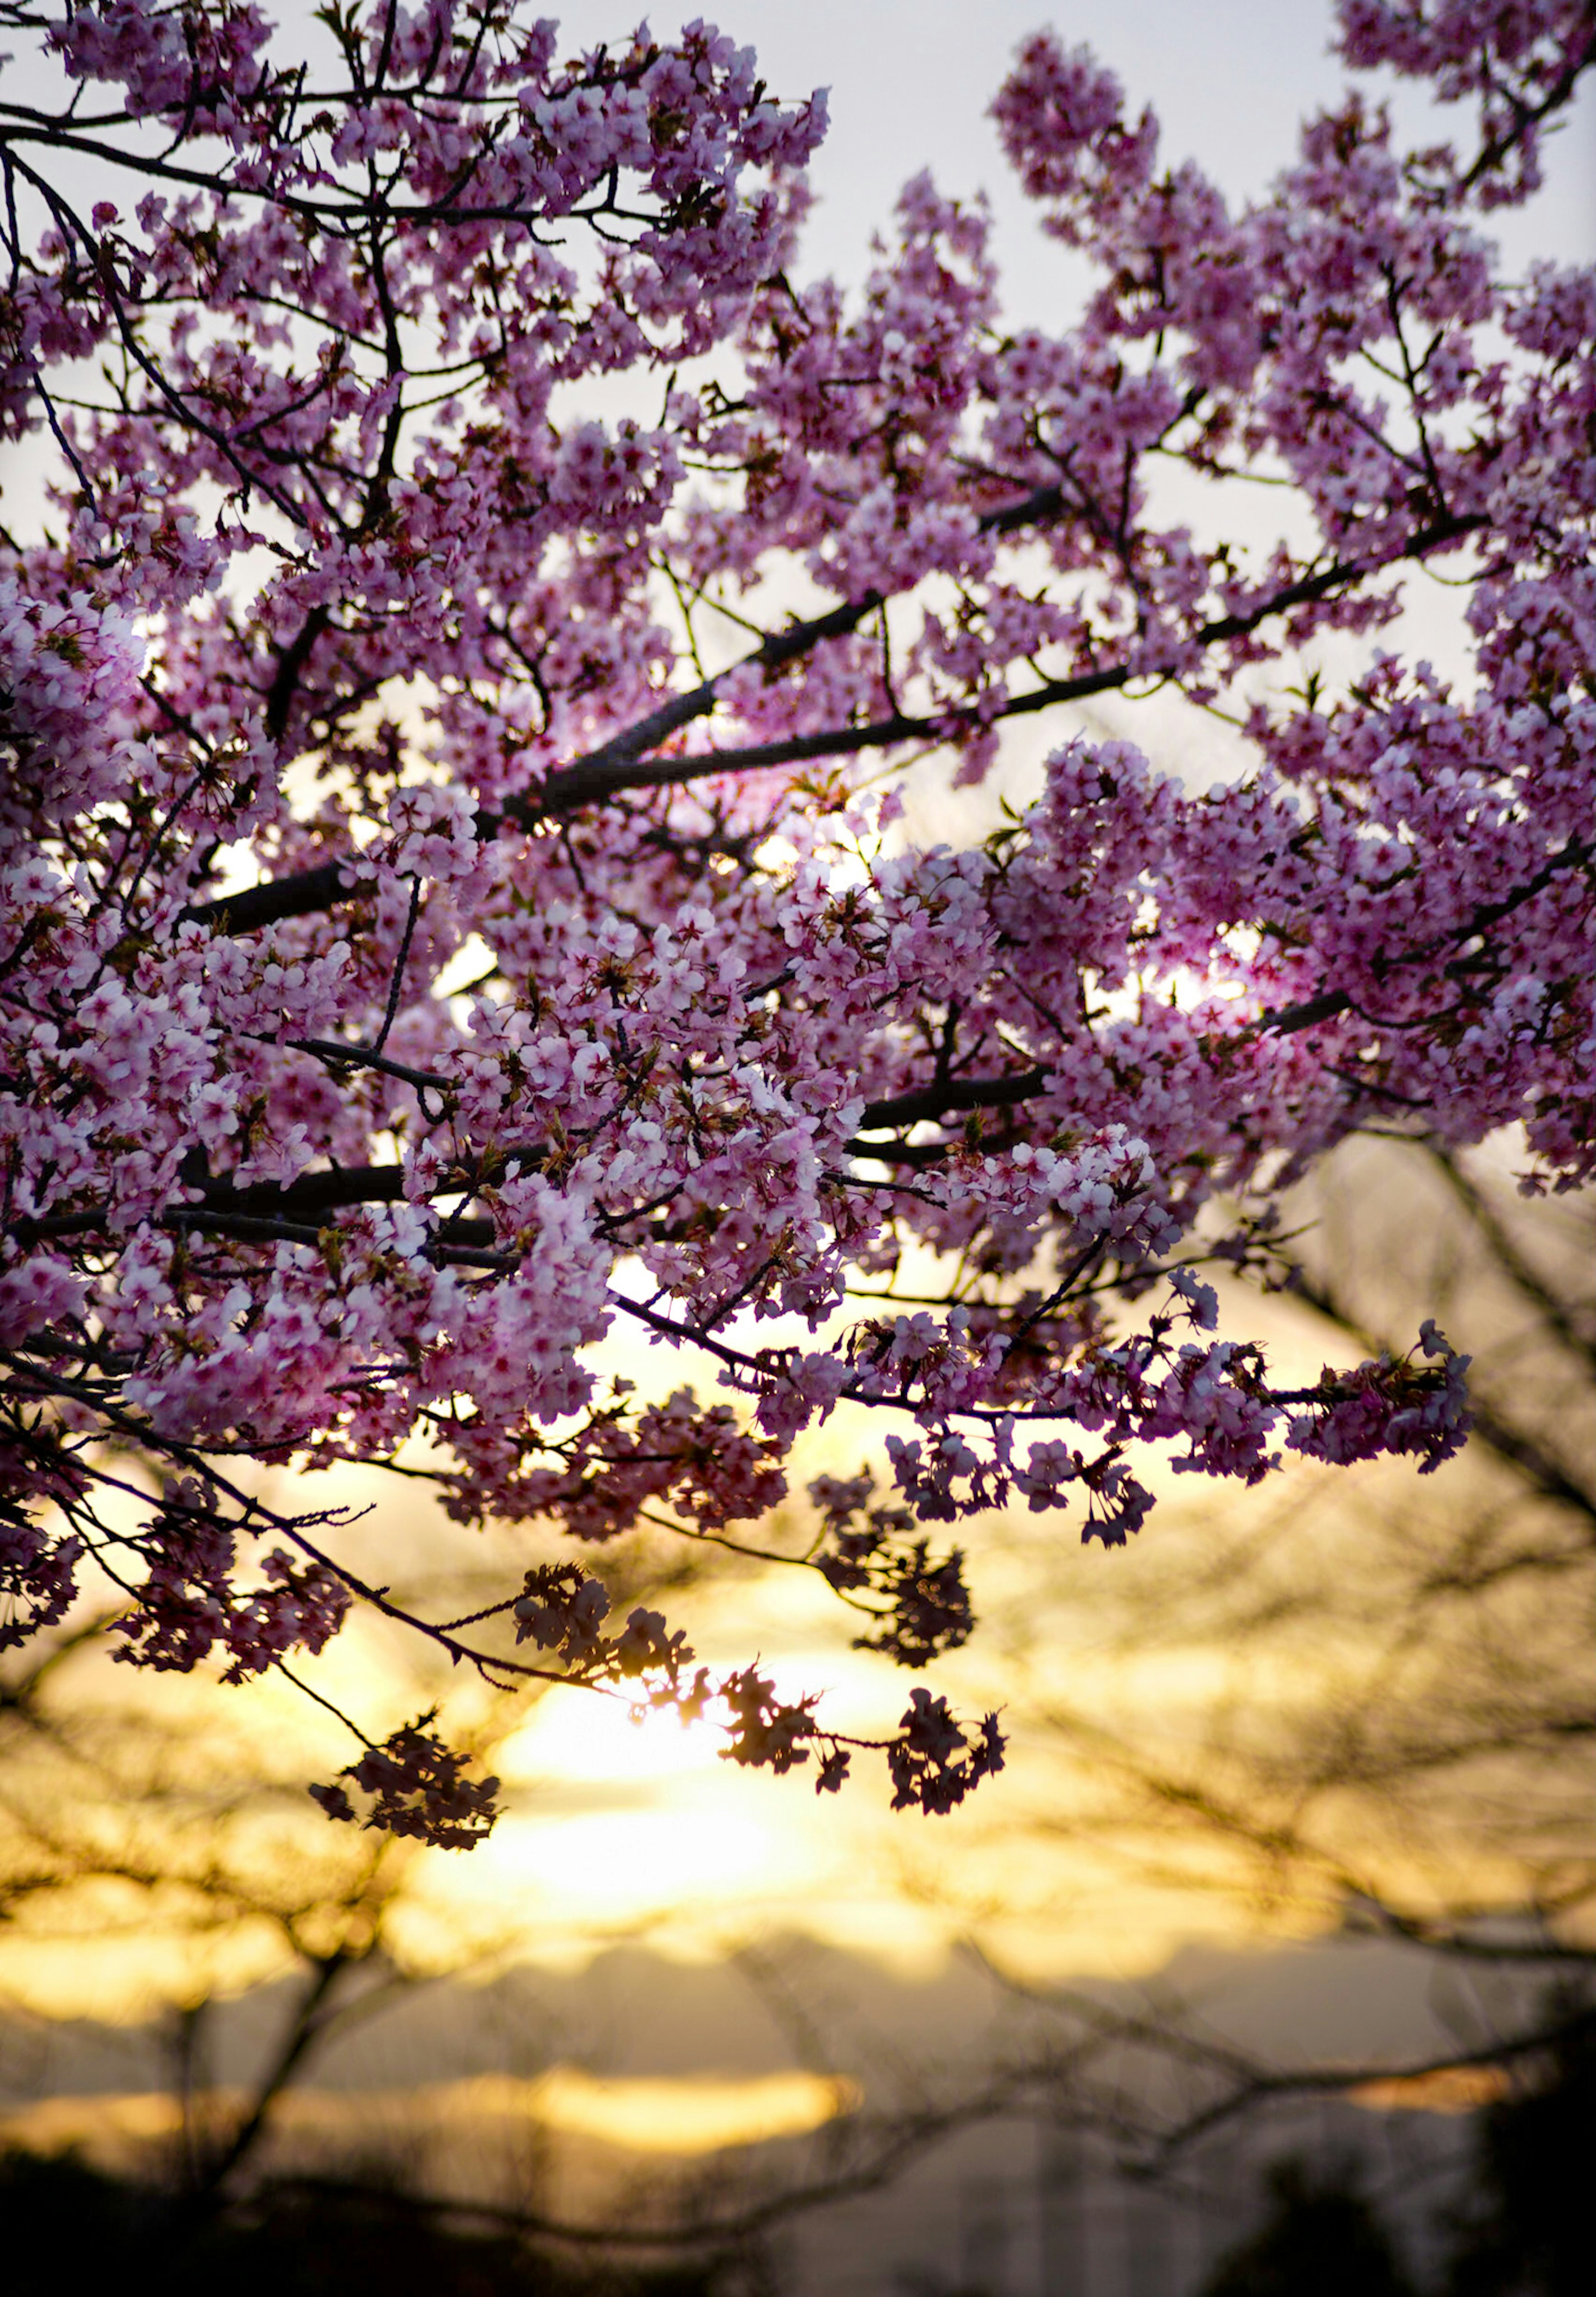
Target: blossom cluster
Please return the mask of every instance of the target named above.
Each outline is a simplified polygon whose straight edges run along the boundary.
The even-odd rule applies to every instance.
[[[1548,266],[1504,282],[1484,226],[1534,188],[1540,144],[1592,57],[1576,0],[1339,0],[1346,62],[1408,71],[1477,117],[1467,147],[1409,153],[1361,95],[1304,125],[1297,160],[1264,197],[1237,210],[1085,51],[1028,41],[992,110],[1040,225],[1081,251],[1098,284],[1073,325],[1006,330],[985,210],[912,181],[859,294],[802,274],[800,231],[824,102],[773,99],[750,52],[706,25],[571,54],[520,0],[384,0],[325,15],[308,64],[243,0],[0,0],[0,22],[43,40],[74,89],[56,112],[0,101],[0,439],[33,444],[55,473],[47,530],[0,545],[0,1640],[57,1623],[90,1569],[126,1590],[125,1659],[243,1676],[324,1648],[355,1601],[395,1607],[343,1560],[332,1518],[269,1515],[227,1462],[392,1465],[434,1478],[449,1514],[603,1546],[638,1525],[736,1546],[786,1497],[794,1447],[835,1415],[876,1431],[893,1483],[812,1486],[810,1568],[869,1618],[865,1645],[917,1670],[971,1632],[962,1560],[920,1529],[1020,1503],[1117,1545],[1148,1519],[1147,1447],[1188,1471],[1255,1483],[1285,1457],[1451,1456],[1467,1433],[1465,1365],[1428,1327],[1417,1353],[1279,1387],[1259,1346],[1217,1333],[1205,1251],[1250,1267],[1284,1187],[1351,1132],[1396,1127],[1456,1148],[1517,1126],[1528,1188],[1575,1187],[1592,1173],[1596,280]],[[499,1684],[539,1673],[720,1719],[733,1758],[841,1783],[849,1746],[749,1667],[712,1681],[661,1615],[638,1605],[619,1631],[588,1564],[537,1560],[472,1637],[416,1614],[410,1624]],[[467,1845],[491,1812],[424,1719],[320,1792],[332,1814]],[[962,785],[989,775],[1012,720],[1054,728],[1038,791],[961,850],[904,836],[901,779],[934,753]],[[882,1750],[897,1801],[943,1809],[1000,1765],[997,1723],[972,1736],[923,1685]],[[1155,691],[1232,721],[1236,773],[1205,789],[1080,712]],[[1466,677],[1401,655],[1403,596],[1434,572],[1466,589]],[[629,1331],[670,1363],[652,1395],[601,1375],[599,1345]],[[1255,476],[1287,490],[1278,541],[1230,515]],[[119,1461],[146,1461],[160,1494],[130,1525]],[[87,161],[120,189],[84,210]]]

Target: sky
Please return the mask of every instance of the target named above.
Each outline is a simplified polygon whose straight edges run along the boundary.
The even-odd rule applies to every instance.
[[[810,170],[819,202],[806,226],[802,270],[860,276],[869,239],[906,181],[928,166],[942,191],[964,197],[983,189],[993,202],[1007,308],[1016,317],[1057,325],[1068,287],[1081,277],[1068,255],[1036,233],[1028,205],[1013,186],[987,109],[1023,39],[1050,22],[1067,45],[1086,44],[1119,75],[1133,107],[1150,102],[1163,123],[1165,158],[1196,160],[1233,202],[1258,195],[1295,153],[1298,120],[1337,98],[1345,74],[1329,52],[1331,21],[1328,0],[727,0],[716,6],[653,7],[646,18],[656,37],[703,13],[754,50],[774,95],[791,100],[827,86],[831,128]],[[1547,183],[1532,226],[1505,218],[1501,237],[1510,254],[1587,259],[1596,243],[1596,148],[1589,94],[1574,126],[1551,144]],[[572,47],[613,38],[630,15],[610,0],[575,0],[555,12]],[[1378,91],[1395,95],[1399,125],[1422,114],[1412,91],[1384,79]]]
[[[780,1779],[724,1761],[718,1733],[575,1690],[548,1692],[492,1751],[488,1765],[504,1779],[506,1812],[489,1840],[469,1854],[426,1853],[394,1928],[407,1964],[440,1971],[524,1960],[573,1972],[618,1940],[644,1938],[679,1961],[712,1961],[750,1938],[797,1930],[911,1975],[931,1973],[971,1927],[1019,1969],[1127,1982],[1148,1979],[1187,1942],[1230,1940],[1248,1928],[1247,1914],[1188,1861],[1185,1881],[1140,1872],[1109,1844],[1061,1842],[1045,1832],[1093,1791],[1072,1757],[1024,1721],[1055,1695],[1112,1730],[1151,1715],[1168,1744],[1199,1734],[1238,1681],[1260,1729],[1319,1695],[1342,1659],[1314,1622],[1264,1670],[1185,1627],[1182,1592],[1212,1568],[1216,1536],[1263,1539],[1284,1515],[1320,1549],[1366,1486],[1360,1477],[1304,1468],[1282,1489],[1212,1491],[1140,1461],[1161,1502],[1154,1522],[1123,1552],[1079,1546],[1077,1524],[1049,1517],[969,1528],[972,1585],[982,1625],[969,1647],[927,1671],[961,1716],[1007,1704],[1018,1730],[1009,1770],[948,1817],[892,1813],[880,1762],[865,1755],[841,1796],[819,1799],[804,1771]],[[142,1677],[86,1659],[82,1697],[152,1733],[152,1775],[164,1756],[198,1811],[219,1779],[258,1774],[263,1749],[281,1783],[260,1824],[279,1826],[300,1886],[351,1844],[305,1807],[302,1781],[332,1776],[353,1751],[325,1714],[270,1681],[225,1692],[194,1677]],[[159,1906],[101,1904],[102,1944],[19,1922],[0,1934],[0,1986],[46,2014],[136,2017],[185,1990],[233,1990],[277,1974],[283,1939],[268,1924],[195,1925],[193,1906],[175,1893]],[[654,1600],[713,1669],[757,1661],[786,1696],[823,1693],[822,1719],[871,1736],[895,1724],[913,1677],[849,1648],[850,1618],[811,1574],[745,1569]],[[344,1549],[354,1569],[406,1588],[449,1568],[479,1572],[496,1593],[522,1567],[525,1533],[463,1534],[416,1492],[366,1470],[318,1478],[316,1498],[373,1509]],[[448,1675],[415,1670],[416,1651],[379,1624],[358,1618],[315,1666],[314,1686],[376,1731],[452,1693]],[[1287,1385],[1313,1376],[1333,1340],[1287,1305],[1248,1297],[1245,1321]],[[871,1437],[861,1412],[846,1408],[806,1439],[791,1479],[795,1493],[812,1473],[855,1473]],[[605,1345],[603,1369],[658,1380],[646,1348],[620,1336]],[[1017,1608],[1047,1620],[1041,1646],[1028,1652],[1006,1637]],[[1123,1607],[1142,1601],[1152,1634],[1147,1650],[1126,1655]],[[758,1528],[761,1542],[788,1544],[802,1503]],[[1445,1507],[1464,1502],[1457,1471],[1417,1491]],[[1303,1931],[1277,1910],[1276,1934]]]

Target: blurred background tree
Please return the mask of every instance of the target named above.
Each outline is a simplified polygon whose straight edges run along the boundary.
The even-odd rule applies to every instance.
[[[1330,2218],[1353,2247],[1389,2238],[1337,2146],[1291,2167],[1302,2112],[1316,2098],[1395,2113],[1484,2112],[1452,2166],[1482,2195],[1430,2244],[1460,2290],[1582,2286],[1591,2243],[1580,2211],[1551,2206],[1560,2147],[1589,2146],[1589,2057],[1596,2022],[1591,1626],[1596,1552],[1596,1269],[1590,1198],[1519,1196],[1508,1146],[1461,1160],[1424,1141],[1373,1132],[1333,1157],[1288,1206],[1271,1352],[1310,1378],[1339,1341],[1379,1353],[1427,1298],[1474,1358],[1475,1428],[1466,1457],[1431,1478],[1382,1462],[1344,1478],[1297,1462],[1282,1494],[1166,1499],[1155,1536],[1108,1558],[1061,1546],[1045,1519],[1010,1519],[1003,1568],[987,1572],[967,1695],[1003,1700],[1018,1774],[1001,1815],[973,1818],[951,1857],[916,1838],[900,1848],[905,1892],[964,1934],[1002,2006],[994,2026],[943,2061],[889,2059],[858,1999],[821,2010],[801,1945],[790,1944],[766,1972],[813,2058],[866,2082],[868,2104],[835,2139],[837,2183],[895,2174],[906,2155],[983,2115],[1050,2120],[1063,2139],[1196,2201],[1235,2176],[1225,2145],[1282,2153],[1257,2234],[1216,2269],[1215,2290],[1284,2286],[1300,2244],[1324,2254]],[[1160,1904],[1174,1926],[1238,1951],[1179,1955],[1148,1984],[1057,1984],[1035,1972],[1045,1930],[1133,1936]],[[1291,1940],[1317,1949],[1312,2018],[1287,1998],[1237,2003],[1256,1970],[1242,1949]]]
[[[1526,1200],[1516,1195],[1507,1157],[1459,1161],[1416,1141],[1366,1139],[1345,1150],[1296,1198],[1275,1346],[1309,1363],[1331,1327],[1379,1351],[1422,1290],[1471,1352],[1475,1423],[1466,1460],[1430,1478],[1373,1463],[1340,1483],[1303,1464],[1281,1503],[1188,1507],[1186,1523],[1087,1579],[1075,1558],[1017,1526],[1024,1592],[1002,1622],[1015,1712],[1053,1760],[1049,1790],[1022,1821],[1037,1845],[1114,1859],[1128,1880],[1240,1900],[1256,1921],[1291,1934],[1379,1934],[1450,1957],[1460,1969],[1558,1972],[1589,1962],[1596,1884],[1589,1819],[1593,1722],[1589,1637],[1596,1521],[1596,1310],[1592,1204],[1585,1197]],[[1137,1675],[1149,1669],[1174,1691],[1138,1699]],[[1097,1696],[1106,1672],[1122,1689]]]
[[[1518,1197],[1507,1155],[1459,1160],[1416,1140],[1370,1138],[1346,1147],[1293,1201],[1272,1347],[1307,1367],[1337,1332],[1379,1352],[1422,1292],[1474,1358],[1475,1428],[1465,1459],[1427,1479],[1398,1464],[1371,1464],[1341,1481],[1299,1463],[1282,1499],[1166,1503],[1156,1538],[1104,1561],[1058,1547],[1036,1519],[1011,1523],[1010,1593],[986,1607],[1028,1791],[1010,1797],[1008,1821],[1028,1850],[1028,1904],[983,1902],[976,1862],[963,1909],[992,1970],[1071,2031],[1102,2021],[1097,2000],[1028,1985],[1004,1938],[1016,1919],[1093,1894],[1104,1907],[1166,1893],[1239,1935],[1394,1941],[1427,1960],[1433,2002],[1455,2031],[1456,2058],[1501,2067],[1583,2020],[1593,1955],[1592,1585],[1596,1560],[1596,1270],[1590,1199]],[[1128,2047],[1179,2040],[1139,2134],[1164,2149],[1290,2090],[1359,2088],[1381,2070],[1355,2064],[1277,2063],[1221,2042],[1167,1992],[1152,1996]],[[926,1865],[916,1885],[945,1899],[950,1878]],[[1117,2068],[1112,2113],[1125,2125]]]
[[[345,2112],[333,2138],[283,2152],[284,2109],[317,2082],[329,2050],[423,1995],[489,1972],[522,1936],[511,1921],[473,1923],[430,1905],[426,1880],[440,1854],[390,1832],[329,1827],[304,1793],[305,1773],[340,1744],[337,1712],[320,1717],[270,1683],[249,1685],[219,1714],[200,1684],[136,1678],[114,1665],[97,1618],[9,1656],[0,1683],[0,2091],[48,2095],[53,2035],[86,2033],[106,2095],[128,2094],[97,2163],[13,2153],[0,2168],[0,2187],[39,2243],[8,2247],[8,2287],[55,2286],[62,2209],[78,2227],[79,2252],[141,2253],[174,2290],[210,2285],[218,2270],[242,2289],[271,2288],[281,2297],[345,2286],[357,2255],[385,2287],[497,2291],[697,2290],[701,2278],[605,2262],[600,2275],[526,2248],[517,2236],[418,2215],[407,2195],[420,2176],[415,2132]],[[396,1709],[445,1706],[456,1741],[489,1766],[508,1732],[525,1725],[537,1697],[457,1684],[380,1626],[350,1644],[350,1669],[384,1684]],[[639,1597],[690,1584],[697,1563],[634,1538],[618,1556],[626,1588]],[[478,2042],[457,1992],[443,2016],[455,2045],[442,2072],[462,2072]],[[533,2076],[558,2054],[558,2041],[530,2014],[515,2039]],[[514,2196],[527,2209],[540,2200],[536,2143],[523,2148]],[[110,2026],[53,2026],[51,2005],[110,2012]],[[426,1601],[471,1609],[476,1581],[419,1588]]]
[[[971,1691],[1006,1697],[1017,1763],[1004,1826],[977,1812],[949,1857],[893,1836],[905,1898],[967,1940],[984,1978],[986,2013],[886,2040],[868,1979],[851,1992],[801,1939],[752,1939],[738,1965],[803,2067],[856,2085],[861,2104],[804,2145],[736,2155],[656,2185],[634,2222],[699,2260],[764,2254],[783,2226],[893,2183],[985,2121],[1039,2120],[1190,2198],[1226,2134],[1247,2126],[1266,2154],[1293,2100],[1349,2095],[1368,2106],[1477,2105],[1475,2200],[1440,2237],[1460,2293],[1554,2288],[1578,2232],[1545,2202],[1589,2111],[1592,1936],[1590,1610],[1596,1365],[1588,1200],[1520,1198],[1506,1158],[1454,1161],[1416,1141],[1368,1138],[1345,1148],[1293,1203],[1271,1346],[1312,1377],[1331,1324],[1376,1353],[1427,1298],[1475,1356],[1476,1430],[1465,1458],[1430,1479],[1388,1462],[1342,1475],[1299,1462],[1279,1496],[1216,1508],[1199,1487],[1160,1509],[1158,1537],[1109,1557],[1060,1549],[1045,1518],[1017,1519],[983,1590],[988,1634],[967,1655]],[[319,1823],[300,1791],[309,1751],[276,1722],[191,1728],[180,1684],[155,1700],[75,1636],[9,1679],[4,1710],[4,1884],[12,1950],[86,1955],[164,1935],[174,2130],[169,2179],[187,2209],[233,2223],[270,2188],[273,2116],[333,2037],[442,1979],[526,1947],[514,1920],[449,1936],[424,1914],[429,1851]],[[1133,1905],[1239,1951],[1271,1940],[1319,1941],[1331,2014],[1345,1998],[1345,2041],[1232,2014],[1214,1987],[1221,1957],[1179,1958],[1148,1984],[1057,1984],[1038,1971],[1037,1939],[1056,1930],[1107,1929]],[[1214,2290],[1260,2287],[1329,2210],[1349,2239],[1384,2241],[1378,2201],[1340,2173],[1331,2151],[1275,2179],[1261,2226],[1214,2268]],[[205,2057],[218,1997],[284,1972],[246,2092],[218,2084]],[[1396,2028],[1373,2050],[1355,2005],[1377,1941],[1414,1964],[1408,1997],[1429,2003],[1429,2039]],[[560,2222],[532,2165],[493,2219],[507,2241]],[[490,1762],[513,1709],[469,1695],[452,1719]],[[382,2144],[341,2161],[368,2209]],[[529,2068],[558,2056],[563,2038],[528,2028]],[[657,1585],[658,1558],[639,1548],[630,1566],[639,1593]],[[380,2178],[426,2179],[391,2153]],[[446,1687],[419,1680],[396,1695],[426,1700]]]

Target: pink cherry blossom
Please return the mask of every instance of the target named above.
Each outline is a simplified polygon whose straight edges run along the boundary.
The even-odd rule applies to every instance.
[[[825,103],[773,98],[750,52],[707,24],[572,54],[521,0],[389,0],[338,17],[309,66],[240,0],[0,0],[7,30],[49,48],[75,93],[55,114],[0,99],[8,284],[0,293],[0,435],[53,473],[46,528],[0,547],[0,1578],[8,1643],[55,1623],[94,1575],[123,1591],[123,1660],[243,1677],[323,1649],[355,1602],[375,1606],[498,1684],[539,1675],[720,1721],[730,1758],[839,1787],[856,1748],[884,1754],[895,1803],[943,1811],[1002,1766],[998,1720],[965,1726],[926,1685],[878,1740],[844,1739],[749,1664],[716,1675],[646,1605],[615,1625],[596,1551],[640,1523],[758,1553],[807,1428],[877,1441],[877,1470],[810,1483],[812,1568],[860,1616],[860,1644],[918,1671],[973,1630],[962,1552],[928,1529],[1022,1503],[1114,1546],[1148,1520],[1139,1460],[1256,1483],[1287,1454],[1444,1462],[1467,1435],[1466,1364],[1427,1324],[1411,1353],[1280,1387],[1259,1344],[1218,1331],[1206,1258],[1276,1280],[1279,1193],[1340,1140],[1369,1125],[1463,1146],[1517,1126],[1527,1190],[1575,1188],[1592,1172],[1596,281],[1549,265],[1505,281],[1488,224],[1536,186],[1541,144],[1593,58],[1579,0],[1339,0],[1345,63],[1415,75],[1460,118],[1460,143],[1410,154],[1362,93],[1304,125],[1297,161],[1262,200],[1236,210],[1086,50],[1028,40],[992,111],[1038,221],[1090,262],[1097,284],[1073,324],[1007,331],[985,209],[909,183],[857,295],[803,271],[801,231]],[[317,1469],[351,1461],[431,1474],[453,1519],[525,1527],[524,1577],[467,1623],[404,1610],[349,1561],[343,1514],[268,1508],[237,1460]],[[332,1816],[469,1848],[494,1803],[423,1717],[374,1743],[317,1796]],[[931,750],[978,785],[1018,719],[1053,729],[1038,794],[961,851],[904,838],[904,777]],[[1082,733],[1079,705],[1157,689],[1230,719],[1236,772],[1204,791],[1173,755]],[[1401,611],[1421,568],[1467,589],[1464,675],[1406,658]],[[650,1344],[653,1392],[603,1377],[598,1345],[622,1330]],[[1276,532],[1229,514],[1255,476],[1287,489]]]

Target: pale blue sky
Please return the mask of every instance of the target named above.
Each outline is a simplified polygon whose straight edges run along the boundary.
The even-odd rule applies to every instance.
[[[1163,122],[1166,158],[1195,158],[1233,200],[1260,192],[1294,153],[1298,119],[1337,96],[1345,75],[1329,52],[1330,0],[703,0],[643,9],[624,0],[550,0],[570,48],[619,37],[644,12],[657,37],[701,14],[756,49],[773,91],[786,98],[829,86],[832,128],[810,170],[821,202],[806,231],[803,270],[860,276],[870,234],[906,179],[928,164],[943,189],[960,195],[983,186],[993,198],[1009,315],[1056,325],[1066,318],[1085,271],[1038,232],[1027,204],[1014,189],[985,111],[1021,39],[1050,21],[1068,44],[1086,43],[1119,74],[1135,107],[1150,100]],[[1532,215],[1507,217],[1495,227],[1515,265],[1535,254],[1577,261],[1596,254],[1596,113],[1588,91],[1578,118],[1551,150],[1547,187]],[[1401,91],[1399,116],[1417,125],[1422,111],[1411,89]],[[1460,111],[1442,115],[1443,133],[1462,129]]]

